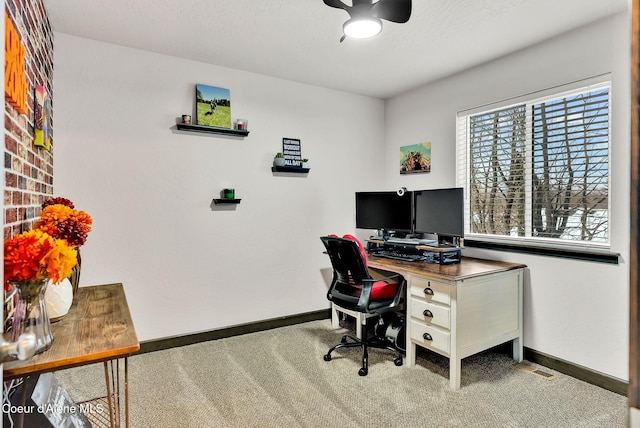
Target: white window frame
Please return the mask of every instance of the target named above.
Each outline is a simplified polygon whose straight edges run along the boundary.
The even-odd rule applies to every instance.
[[[611,190],[614,186],[611,174],[612,144],[612,131],[611,124],[612,102],[611,77],[609,73],[599,76],[500,101],[457,112],[456,125],[456,186],[464,188],[465,228],[465,238],[469,240],[481,241],[489,244],[493,243],[529,247],[534,247],[606,253],[610,251],[612,231],[611,212]],[[532,159],[531,106],[555,99],[563,98],[580,93],[597,90],[608,87],[609,91],[608,116],[609,120],[608,149],[608,208],[607,212],[608,238],[606,243],[587,241],[564,240],[557,238],[544,238],[531,236],[531,225],[532,199],[531,195]],[[526,191],[525,203],[526,221],[525,236],[512,236],[471,233],[469,221],[470,215],[470,193],[468,189],[469,172],[471,163],[467,154],[469,150],[469,136],[468,117],[475,115],[513,107],[522,104],[526,105],[527,110],[526,131],[525,187]]]

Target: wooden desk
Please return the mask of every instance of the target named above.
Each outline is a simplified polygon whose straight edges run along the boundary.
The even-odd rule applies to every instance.
[[[128,407],[128,356],[140,348],[122,284],[103,285],[79,288],[68,314],[61,320],[50,325],[54,339],[50,349],[25,361],[15,360],[4,364],[3,376],[5,380],[75,367],[100,362],[104,363],[105,376],[111,423],[112,427],[119,426],[119,408],[115,404],[119,403],[119,368],[118,359],[124,359],[125,405],[126,426],[129,426]],[[117,365],[115,377],[113,367],[115,360]]]
[[[406,358],[408,367],[415,365],[416,345],[450,358],[450,388],[460,389],[461,359],[509,341],[513,341],[513,358],[520,362],[523,358],[523,272],[527,265],[464,257],[459,264],[443,265],[420,262],[409,262],[368,256],[368,267],[399,273],[407,279],[406,332]]]

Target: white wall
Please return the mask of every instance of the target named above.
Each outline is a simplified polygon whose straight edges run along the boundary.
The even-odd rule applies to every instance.
[[[612,251],[621,253],[620,265],[614,265],[493,251],[466,249],[463,254],[523,263],[529,267],[525,284],[524,307],[524,346],[624,380],[628,379],[629,289],[629,262],[630,100],[630,28],[628,15],[621,14],[522,51],[395,97],[386,103],[386,159],[387,181],[398,183],[412,189],[450,187],[455,185],[455,117],[459,111],[608,72],[612,72],[611,195],[612,210],[611,235]],[[398,170],[398,147],[425,141],[432,142],[432,173],[400,177]]]
[[[321,234],[354,232],[353,192],[358,190],[447,187],[455,184],[455,117],[456,111],[611,71],[613,77],[612,138],[612,250],[621,253],[619,266],[527,255],[467,249],[464,254],[525,263],[530,267],[525,285],[525,346],[624,380],[628,379],[629,195],[629,16],[621,15],[383,102],[377,100],[55,33],[53,105],[56,195],[68,197],[94,217],[94,228],[84,249],[81,285],[123,282],[140,339],[144,341],[327,308],[325,294],[330,267],[318,238]],[[231,90],[233,117],[248,118],[250,134],[245,140],[175,131],[176,118],[192,109],[195,83],[226,87]],[[276,176],[270,172],[271,160],[283,137],[301,138],[303,154],[312,160],[309,176]],[[398,174],[398,147],[426,141],[432,142],[432,173],[406,176]],[[233,210],[211,210],[210,203],[223,187],[234,187],[242,203]]]
[[[53,96],[55,194],[69,198],[93,217],[94,227],[82,252],[81,286],[123,282],[140,341],[167,337],[328,308],[326,293],[330,264],[318,237],[328,233],[353,233],[354,223],[354,192],[383,187],[383,178],[371,165],[384,165],[384,101],[98,42],[56,33]],[[249,137],[242,139],[176,131],[176,118],[193,110],[196,83],[230,88],[233,118],[243,117],[249,120]],[[274,154],[281,150],[283,137],[301,139],[303,157],[309,157],[312,166],[309,175],[275,175],[270,170]],[[235,209],[210,207],[224,187],[234,187],[241,202]]]

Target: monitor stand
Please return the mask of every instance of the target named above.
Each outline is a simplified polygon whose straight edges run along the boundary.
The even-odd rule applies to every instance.
[[[438,247],[445,248],[458,248],[460,245],[460,237],[456,236],[446,236],[438,235]]]

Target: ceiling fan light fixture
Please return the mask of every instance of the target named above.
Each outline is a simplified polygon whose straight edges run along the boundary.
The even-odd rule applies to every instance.
[[[381,20],[375,17],[361,17],[350,19],[343,24],[343,31],[346,37],[361,39],[372,37],[380,33],[382,29],[382,24]]]

